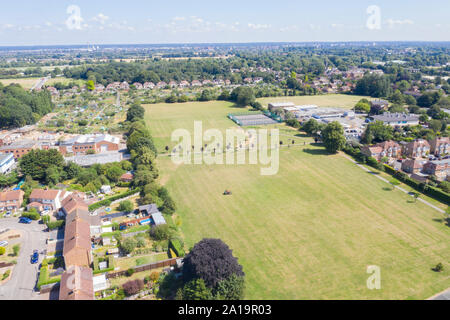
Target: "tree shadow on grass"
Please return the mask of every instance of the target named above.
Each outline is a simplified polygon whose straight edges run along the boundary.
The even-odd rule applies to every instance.
[[[392,192],[393,191],[392,188],[388,187],[384,187],[382,188],[384,191],[388,191]]]
[[[330,155],[330,153],[323,149],[306,149],[308,148],[304,149],[303,148],[303,152],[313,155]]]
[[[445,218],[443,219],[432,219],[434,222],[443,223],[448,227],[450,227],[450,218]]]
[[[294,135],[296,137],[305,138],[309,138],[311,137],[304,133],[298,133]]]

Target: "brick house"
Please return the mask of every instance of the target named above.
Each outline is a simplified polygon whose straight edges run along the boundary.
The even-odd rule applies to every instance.
[[[365,145],[361,150],[363,154],[369,157],[373,157],[379,161],[384,157],[391,158],[389,159],[396,158],[394,159],[401,157],[401,153],[402,149],[400,145],[394,141],[385,141],[375,145],[371,147]]]
[[[422,139],[419,139],[414,141],[410,142],[405,145],[404,144],[403,154],[408,157],[413,158],[427,157],[429,155],[430,151],[430,145],[427,141]]]
[[[402,163],[401,169],[405,172],[409,173],[414,174],[420,173],[423,167],[423,162],[413,159],[406,159],[408,160],[404,160]]]
[[[436,137],[436,138],[430,141],[430,152],[436,156],[442,156],[447,154],[450,153],[450,138],[448,137]]]
[[[93,151],[96,153],[100,153],[114,151],[118,151],[119,147],[120,139],[116,137],[106,134],[96,134],[94,135],[81,135],[71,139],[61,142],[59,147],[59,151],[64,155],[71,153],[78,155],[82,155],[87,153],[89,151]]]
[[[83,209],[87,211],[88,211],[88,205],[85,200],[85,194],[83,198],[82,193],[73,193],[68,196],[64,199],[62,200],[61,204],[61,208],[60,212],[65,216],[69,215],[78,209]]]
[[[91,240],[90,226],[89,222],[81,218],[77,211],[71,214],[66,219],[63,254],[66,267],[74,266],[89,267],[92,263]]]
[[[73,266],[67,268],[67,271],[62,274],[61,279],[59,293],[59,300],[94,300],[93,272],[91,268],[87,267]]]
[[[33,207],[40,210],[39,211],[45,210],[54,211],[58,211],[61,207],[61,201],[68,195],[67,192],[60,190],[54,190],[34,189],[31,194],[29,198],[30,204],[27,206],[28,210]]]
[[[426,163],[423,167],[423,172],[427,174],[437,176],[438,180],[442,181],[446,179],[447,176],[450,172],[450,159],[445,159],[447,160],[430,161]]]
[[[0,192],[0,211],[16,211],[21,207],[23,202],[24,192],[21,190],[16,190],[12,191]]]

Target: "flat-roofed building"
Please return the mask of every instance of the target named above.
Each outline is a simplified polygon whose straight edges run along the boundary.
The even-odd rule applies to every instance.
[[[76,155],[82,155],[92,151],[96,153],[101,153],[115,151],[119,150],[120,139],[116,137],[106,134],[96,134],[94,135],[81,135],[67,140],[60,143],[59,148],[60,152],[64,155],[68,153],[72,153]]]

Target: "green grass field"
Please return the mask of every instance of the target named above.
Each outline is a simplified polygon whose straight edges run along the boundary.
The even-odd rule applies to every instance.
[[[33,85],[37,83],[41,78],[20,78],[16,79],[12,78],[13,79],[0,79],[1,83],[6,86],[13,83],[19,84],[25,89],[30,89],[34,86]],[[63,77],[59,77],[61,78],[55,78],[51,79],[45,83],[45,86],[50,86],[55,84],[56,83],[60,82],[66,84],[73,81],[79,85],[81,85],[85,83],[85,81],[80,80],[76,80]]]
[[[413,203],[409,197],[399,191],[387,191],[385,183],[363,171],[340,155],[327,156],[321,148],[309,145],[280,149],[280,172],[274,176],[260,176],[259,166],[251,165],[236,166],[174,165],[167,156],[158,158],[162,182],[168,187],[179,208],[177,212],[182,218],[182,227],[188,247],[205,237],[221,238],[232,248],[246,272],[247,285],[246,298],[251,299],[424,299],[450,287],[450,228],[443,223],[441,214],[419,202]],[[233,110],[224,102],[148,105],[146,118],[159,147],[169,142],[172,130],[178,128],[192,129],[194,120],[203,120],[205,128],[225,129],[235,125],[224,117]],[[378,265],[381,269],[381,290],[369,290],[366,286],[368,265]],[[439,262],[444,263],[446,270],[439,274],[430,270]],[[224,189],[231,189],[233,196],[222,196]],[[297,133],[282,126],[285,135]],[[296,141],[312,141],[300,134]]]

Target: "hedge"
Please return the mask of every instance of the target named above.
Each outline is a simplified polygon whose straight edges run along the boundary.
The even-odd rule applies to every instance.
[[[177,239],[171,239],[169,242],[169,248],[174,251],[177,256],[179,257],[183,257],[185,256],[185,252],[179,240]]]
[[[384,165],[385,171],[404,183],[420,192],[421,192],[433,198],[446,204],[446,205],[450,205],[450,194],[443,191],[435,187],[427,185],[428,184],[418,182],[410,178],[404,173],[400,171],[397,171],[393,168],[387,165]]]
[[[114,256],[108,256],[108,267],[107,269],[99,270],[99,265],[98,267],[99,262],[99,258],[95,258],[94,261],[94,269],[93,273],[94,275],[98,274],[102,274],[108,272],[114,271],[115,269]]]
[[[140,192],[140,190],[139,188],[135,188],[137,189],[130,190],[126,192],[113,196],[93,204],[88,207],[89,211],[93,211],[105,206],[108,206],[113,202],[120,199],[128,197],[132,195]]]
[[[40,269],[39,280],[38,278],[37,288],[40,290],[42,286],[60,282],[61,281],[61,277],[57,277],[52,279],[48,279],[48,269],[47,267],[43,267]]]

